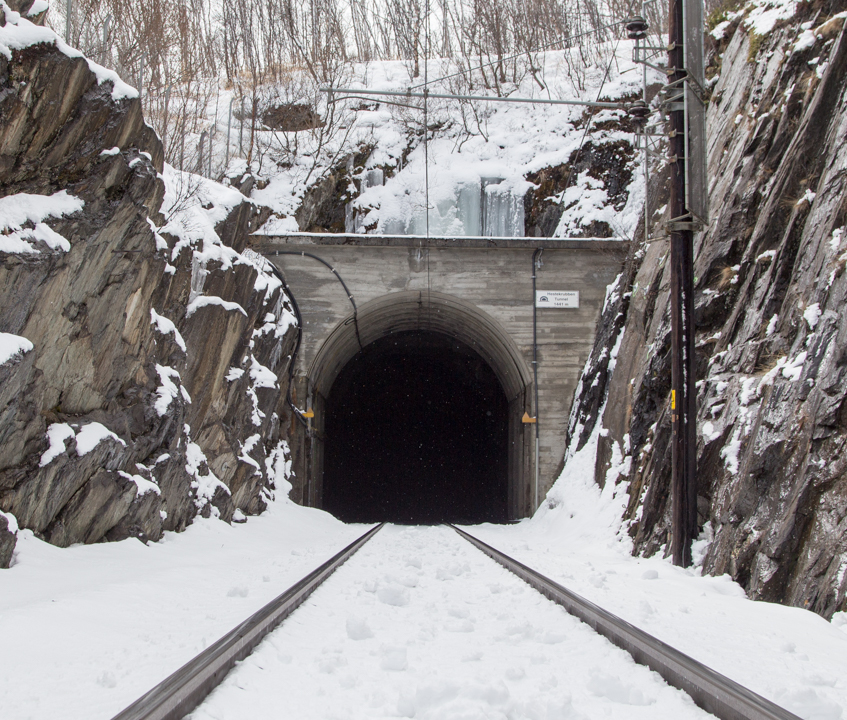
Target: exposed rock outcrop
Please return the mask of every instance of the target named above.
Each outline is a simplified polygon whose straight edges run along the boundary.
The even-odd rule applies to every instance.
[[[724,35],[711,52],[712,71],[720,69],[708,112],[712,219],[708,230],[695,240],[698,407],[698,504],[705,573],[730,573],[752,597],[806,607],[827,617],[844,608],[847,583],[847,317],[843,310],[847,294],[847,36],[844,27],[845,2],[798,4],[796,16],[762,37],[747,31],[743,11],[723,26]],[[642,236],[604,313],[605,331],[601,334],[575,407],[571,431],[571,448],[586,443],[604,401],[606,437],[599,437],[597,481],[627,483],[631,499],[626,514],[637,553],[664,552],[670,529],[670,423],[668,401],[670,378],[670,331],[668,245],[663,240],[645,246]],[[614,347],[615,369],[609,374],[609,349]]]
[[[0,512],[0,569],[4,569],[9,567],[11,562],[14,549],[16,544],[17,526],[12,520],[10,516]]]
[[[59,545],[134,537],[157,540],[164,530],[182,530],[198,513],[231,519],[234,513],[261,513],[284,455],[279,419],[286,391],[284,371],[294,341],[293,322],[282,287],[262,259],[244,252],[247,237],[268,215],[234,190],[164,167],[161,142],[144,122],[137,92],[61,44],[50,31],[39,27],[41,42],[11,49],[11,60],[0,52],[0,202],[7,211],[0,231],[0,331],[28,339],[34,348],[0,367],[0,509],[12,513],[20,525]],[[0,24],[35,35],[25,19],[0,10]]]
[[[553,237],[563,215],[567,209],[564,198],[565,191],[580,173],[585,173],[606,191],[606,202],[620,213],[629,198],[629,186],[632,180],[635,152],[629,140],[617,139],[596,142],[588,141],[572,153],[568,163],[553,167],[549,167],[528,175],[526,179],[537,186],[527,192],[524,201],[525,233],[526,237]],[[580,224],[569,232],[570,237],[614,237],[614,231],[607,221],[592,220]],[[632,132],[630,124],[617,119],[609,122],[618,130]],[[577,199],[570,199],[569,206],[577,205]]]

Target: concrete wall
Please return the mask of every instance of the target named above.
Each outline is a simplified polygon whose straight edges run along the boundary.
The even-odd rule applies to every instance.
[[[316,255],[334,267],[346,283],[361,310],[359,326],[364,344],[393,330],[410,329],[410,313],[393,323],[385,318],[394,298],[406,302],[416,294],[423,319],[449,305],[450,322],[437,329],[473,343],[502,379],[514,418],[513,437],[533,435],[533,426],[521,426],[519,417],[525,410],[534,415],[532,384],[533,327],[532,254],[537,247],[543,248],[537,282],[539,290],[579,290],[579,309],[537,309],[540,454],[539,501],[553,483],[562,465],[567,424],[574,391],[592,344],[607,286],[619,272],[628,244],[608,241],[580,241],[460,239],[451,241],[409,238],[296,236],[281,238],[258,238],[254,245],[282,270],[299,304],[304,324],[303,342],[296,366],[298,402],[301,407],[312,401],[321,406],[336,374],[357,349],[351,324],[352,306],[338,280],[325,266],[309,257],[274,254],[301,250]],[[515,516],[530,514],[534,504],[532,451],[527,458],[519,453],[509,458],[521,487],[510,487]],[[301,455],[310,452],[319,455],[323,448],[309,449],[295,449],[295,471],[313,475],[321,464]],[[298,487],[298,501],[320,505],[319,477],[305,478],[300,481],[312,482],[312,488]],[[504,377],[504,368],[513,354],[522,379]],[[320,409],[316,407],[315,430],[321,432]],[[488,330],[475,331],[480,322]],[[382,311],[382,321],[372,320]],[[346,333],[347,341],[337,340]]]

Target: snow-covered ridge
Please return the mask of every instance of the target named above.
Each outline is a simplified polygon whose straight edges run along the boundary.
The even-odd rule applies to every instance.
[[[113,100],[131,99],[139,97],[138,91],[123,81],[117,73],[102,66],[85,57],[81,52],[70,46],[54,32],[48,28],[36,25],[11,9],[5,2],[0,2],[0,8],[5,16],[5,25],[0,26],[0,54],[11,60],[13,51],[25,49],[34,45],[42,44],[53,45],[58,51],[71,58],[83,58],[97,78],[99,85],[108,82],[112,84],[111,96]],[[36,3],[42,13],[46,8],[45,3],[40,0]],[[35,6],[31,9],[31,14],[37,14]]]

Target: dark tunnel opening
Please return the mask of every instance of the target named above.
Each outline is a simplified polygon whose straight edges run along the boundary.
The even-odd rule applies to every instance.
[[[389,335],[366,346],[342,370],[331,387],[327,403],[322,507],[346,522],[454,523],[503,522],[507,521],[508,404],[501,385],[493,370],[469,345],[438,333],[413,331]]]

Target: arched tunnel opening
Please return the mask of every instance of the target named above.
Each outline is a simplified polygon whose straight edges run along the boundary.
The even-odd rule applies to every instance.
[[[388,335],[367,345],[345,365],[331,386],[327,399],[324,448],[323,507],[345,522],[391,522],[412,524],[506,522],[508,513],[508,403],[502,387],[493,370],[470,345],[437,332],[409,331]]]

